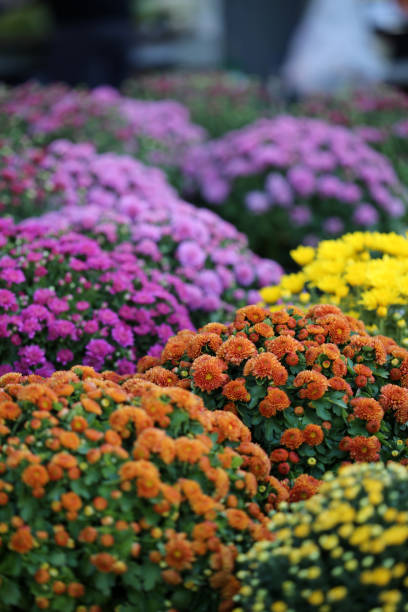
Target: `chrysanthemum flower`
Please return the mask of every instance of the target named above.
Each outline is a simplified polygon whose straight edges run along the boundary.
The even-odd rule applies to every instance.
[[[292,450],[300,447],[304,442],[304,437],[303,433],[300,429],[296,428],[289,428],[282,433],[280,440],[280,444]]]
[[[388,384],[381,387],[381,394],[379,398],[379,402],[385,411],[392,409],[395,413],[396,420],[400,423],[406,423],[408,420],[408,389],[404,387],[399,387],[396,385]]]
[[[295,387],[304,387],[297,392],[301,398],[307,398],[311,400],[316,400],[324,396],[325,393],[328,388],[328,379],[319,372],[305,370],[298,373],[293,382]]]
[[[227,366],[220,358],[207,355],[203,355],[194,360],[192,367],[193,379],[195,385],[203,391],[210,392],[222,386],[226,383],[228,378],[225,372]]]
[[[347,450],[349,452],[352,459],[359,462],[363,462],[378,461],[379,457],[379,452],[381,448],[381,444],[377,437],[373,436],[369,437],[357,436],[349,440]]]
[[[310,446],[316,446],[322,443],[324,439],[324,434],[322,428],[318,425],[312,424],[308,424],[303,431],[304,442]]]
[[[286,383],[288,375],[287,369],[282,365],[273,353],[264,352],[248,360],[244,367],[243,373],[245,377],[250,374],[256,378],[262,379],[265,378],[273,381],[275,385],[280,386]]]
[[[373,398],[358,397],[351,400],[350,404],[352,405],[354,409],[353,413],[356,417],[366,421],[373,421],[380,422],[384,415],[384,412],[380,404]]]
[[[226,362],[235,365],[239,365],[245,360],[257,354],[257,350],[255,344],[245,337],[236,336],[232,336],[224,342],[219,347],[217,351],[217,356]]]

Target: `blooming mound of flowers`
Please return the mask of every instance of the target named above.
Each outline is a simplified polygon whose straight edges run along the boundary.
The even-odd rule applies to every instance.
[[[408,96],[402,91],[392,87],[382,85],[379,86],[350,91],[343,95],[317,95],[311,96],[302,101],[298,108],[301,113],[307,116],[314,116],[325,119],[333,123],[357,128],[364,136],[364,130],[368,128],[366,133],[368,141],[372,133],[372,140],[376,141],[375,134],[377,134],[377,140],[381,141],[383,132],[398,121],[404,119],[408,110]]]
[[[60,366],[70,366],[80,361],[99,370],[113,367],[120,373],[133,372],[135,360],[147,353],[157,355],[169,337],[181,329],[193,327],[186,309],[174,296],[170,284],[150,279],[143,270],[137,258],[128,253],[103,250],[97,241],[77,233],[68,231],[58,235],[49,235],[33,223],[30,228],[23,229],[7,218],[0,223],[0,373],[14,371],[30,374],[48,375]]]
[[[258,473],[258,463],[267,464],[267,458],[259,447],[251,443],[249,430],[231,413],[206,411],[201,399],[180,388],[164,388],[130,378],[120,385],[116,382],[120,377],[113,372],[98,374],[90,367],[78,366],[69,371],[57,371],[49,378],[9,373],[0,378],[0,519],[1,566],[0,597],[7,609],[87,610],[91,612],[106,610],[188,610],[192,607],[203,612],[230,609],[238,584],[233,572],[236,557],[258,541],[271,539],[266,516],[257,501],[266,497],[257,491],[260,484],[272,491],[267,475]]]
[[[316,249],[309,247],[299,247],[291,253],[292,258],[302,268],[300,272],[284,276],[278,286],[263,289],[261,293],[265,303],[274,306],[282,301],[297,304],[315,304],[319,302],[329,302],[339,305],[343,311],[353,314],[364,321],[370,331],[388,335],[404,345],[408,344],[406,325],[408,314],[408,240],[406,236],[390,233],[386,234],[365,232],[356,232],[342,237],[336,240],[326,240],[321,242]]]
[[[53,232],[70,228],[97,238],[108,248],[121,243],[118,247],[124,254],[133,253],[153,275],[172,275],[177,297],[190,311],[195,324],[202,325],[211,318],[226,318],[235,307],[259,301],[260,297],[257,289],[280,280],[282,269],[276,262],[258,257],[248,249],[246,237],[211,211],[197,208],[181,200],[159,169],[148,167],[130,157],[111,154],[97,154],[91,144],[73,144],[66,141],[57,141],[49,146],[39,168],[39,177],[45,172],[48,178],[39,180],[40,185],[44,185],[44,206],[55,207],[57,211],[33,222]],[[37,198],[32,204],[38,206]],[[25,226],[33,224],[30,219]]]
[[[342,461],[371,461],[397,459],[402,462],[408,462],[406,427],[408,419],[408,352],[389,338],[369,335],[361,322],[343,314],[335,305],[315,305],[306,314],[294,307],[272,312],[257,306],[249,306],[238,310],[233,324],[210,323],[197,332],[182,331],[167,342],[160,359],[142,358],[138,365],[141,378],[162,385],[182,384],[203,398],[207,409],[226,410],[237,414],[250,429],[254,440],[270,454],[274,476],[289,479],[306,474],[319,479],[328,469],[335,469]],[[309,484],[303,489],[299,489],[299,498],[306,494]]]
[[[79,90],[60,85],[41,86],[31,81],[20,86],[3,90],[0,97],[0,121],[8,130],[12,127],[14,132],[27,133],[38,143],[43,144],[62,137],[78,142],[89,141],[95,144],[100,151],[126,152],[147,158],[153,162],[173,165],[187,147],[203,140],[206,133],[202,128],[191,123],[188,110],[181,104],[172,100],[160,101],[136,100],[122,96],[119,92],[112,88],[104,86],[89,90]],[[155,146],[149,147],[149,140]]]
[[[43,150],[27,142],[25,147],[18,150],[5,141],[0,143],[0,214],[12,214],[15,219],[22,219],[42,211],[48,198],[52,195],[54,188],[46,184],[47,171],[41,167],[45,154]]]
[[[405,191],[387,159],[369,147],[363,140],[346,128],[331,125],[319,120],[286,116],[280,116],[274,119],[262,119],[247,127],[228,134],[223,138],[193,148],[186,157],[183,166],[187,188],[198,191],[205,202],[218,208],[222,216],[246,231],[251,245],[257,252],[277,258],[284,257],[286,250],[301,243],[312,244],[328,234],[335,236],[354,229],[363,228],[379,229],[386,231],[398,228],[406,211]]]
[[[265,112],[270,105],[269,96],[256,78],[220,71],[184,72],[167,72],[139,77],[126,83],[125,90],[126,95],[133,97],[147,99],[166,99],[177,100],[189,108],[193,121],[205,128],[212,137],[218,137],[230,130],[239,128],[252,122]]]
[[[247,555],[240,556],[241,568],[237,575],[244,583],[236,599],[237,605],[233,612],[248,610],[280,612],[287,610],[301,610],[306,612],[325,609],[340,612],[348,606],[357,612],[376,610],[402,611],[406,609],[406,592],[408,581],[406,549],[408,538],[408,472],[405,467],[392,463],[387,466],[363,464],[341,468],[338,478],[329,473],[318,497],[292,506],[290,515],[282,512],[273,514],[270,529],[277,535],[273,542],[258,542]]]

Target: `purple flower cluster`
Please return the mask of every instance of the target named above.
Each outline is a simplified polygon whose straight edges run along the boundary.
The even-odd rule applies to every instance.
[[[147,167],[131,157],[112,154],[97,154],[90,144],[73,144],[67,141],[57,141],[50,145],[41,164],[42,170],[47,172],[47,183],[51,192],[50,201],[57,210],[34,220],[34,226],[42,225],[48,232],[71,229],[98,238],[108,249],[117,244],[115,252],[138,258],[153,280],[160,283],[166,282],[181,302],[186,305],[197,325],[205,324],[210,316],[224,317],[238,306],[259,301],[258,288],[278,282],[283,270],[275,261],[259,258],[248,249],[246,238],[231,225],[212,212],[195,207],[181,200],[173,188],[169,186],[161,170]],[[33,221],[27,220],[23,226],[30,228]]]
[[[150,278],[143,270],[137,258],[130,251],[104,250],[96,240],[71,231],[63,232],[57,236],[49,234],[34,220],[26,227],[16,225],[9,219],[1,219],[0,224],[0,372],[17,371],[25,374],[34,373],[47,376],[56,369],[82,363],[93,367],[98,370],[113,369],[121,373],[133,372],[135,363],[140,356],[147,354],[158,355],[169,337],[181,329],[194,329],[187,311],[164,285],[163,278]]]
[[[0,97],[0,114],[20,121],[30,135],[40,143],[48,142],[62,136],[74,141],[89,141],[95,144],[99,150],[125,152],[137,155],[143,154],[140,140],[147,139],[156,143],[155,150],[147,154],[149,161],[173,166],[187,147],[204,139],[205,131],[190,121],[189,112],[182,104],[171,100],[157,101],[136,100],[122,96],[117,90],[106,86],[90,90],[72,89],[62,85],[43,86],[30,82],[23,85],[3,91]]]
[[[321,120],[283,116],[272,119],[263,119],[245,128],[228,134],[224,138],[194,147],[186,156],[183,167],[187,187],[200,193],[205,202],[219,206],[220,213],[241,227],[246,223],[244,208],[255,216],[270,215],[270,231],[279,234],[279,223],[287,233],[288,223],[303,241],[310,232],[316,236],[329,233],[335,235],[360,228],[391,229],[406,212],[405,193],[391,165],[385,157],[372,149],[359,137],[347,128],[331,125]],[[261,219],[254,226],[264,223]]]

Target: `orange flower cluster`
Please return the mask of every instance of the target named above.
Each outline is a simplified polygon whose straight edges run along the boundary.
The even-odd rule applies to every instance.
[[[64,605],[86,612],[99,612],[144,599],[147,608],[161,610],[173,605],[174,610],[181,597],[185,602],[199,594],[211,609],[229,610],[239,585],[234,575],[235,559],[256,541],[273,537],[266,527],[266,513],[290,495],[289,486],[270,475],[271,463],[265,451],[252,442],[249,430],[232,411],[207,411],[201,398],[180,387],[163,387],[137,377],[119,377],[113,372],[98,374],[88,367],[76,367],[69,371],[55,373],[49,378],[8,374],[0,378],[0,545],[3,565],[0,592],[2,605],[24,609],[55,609]],[[179,376],[149,361],[153,377],[166,375],[172,381]],[[242,380],[228,390],[234,401],[245,401]],[[197,356],[200,365],[208,358],[212,364],[224,363],[218,356]],[[221,345],[221,337],[210,338],[216,351]],[[197,341],[192,355],[203,345]],[[225,365],[221,366],[219,375],[224,376]],[[10,584],[17,588],[1,589]]]
[[[337,306],[320,304],[305,312],[293,306],[272,312],[256,305],[238,309],[233,323],[227,326],[217,323],[208,324],[197,332],[181,332],[167,342],[160,359],[143,358],[139,364],[139,379],[157,382],[158,371],[163,382],[170,373],[172,384],[195,392],[210,410],[224,410],[239,416],[250,429],[254,440],[269,453],[274,476],[286,482],[305,474],[318,479],[329,469],[335,469],[341,462],[383,459],[408,463],[407,435],[403,425],[408,421],[408,351],[384,336],[370,336],[361,322],[343,314]]]

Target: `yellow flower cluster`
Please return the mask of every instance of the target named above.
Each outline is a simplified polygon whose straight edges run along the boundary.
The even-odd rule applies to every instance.
[[[393,336],[398,341],[408,343],[405,318],[408,311],[408,237],[392,233],[355,232],[357,233],[347,234],[336,240],[322,241],[316,248],[301,246],[291,252],[291,256],[301,268],[300,272],[283,276],[278,286],[264,288],[261,292],[264,302],[272,307],[282,301],[296,304],[333,303],[339,306],[349,314],[360,317],[372,332],[378,332]]]
[[[328,472],[318,495],[297,504],[292,504],[290,513],[282,508],[272,516],[270,527],[277,537],[273,542],[258,542],[247,554],[238,556],[240,567],[237,575],[242,585],[234,612],[252,611],[259,612],[311,611],[328,612],[342,610],[348,605],[355,612],[377,611],[394,612],[408,610],[408,557],[406,552],[408,543],[408,468],[399,464],[360,464],[342,467],[336,476]]]

